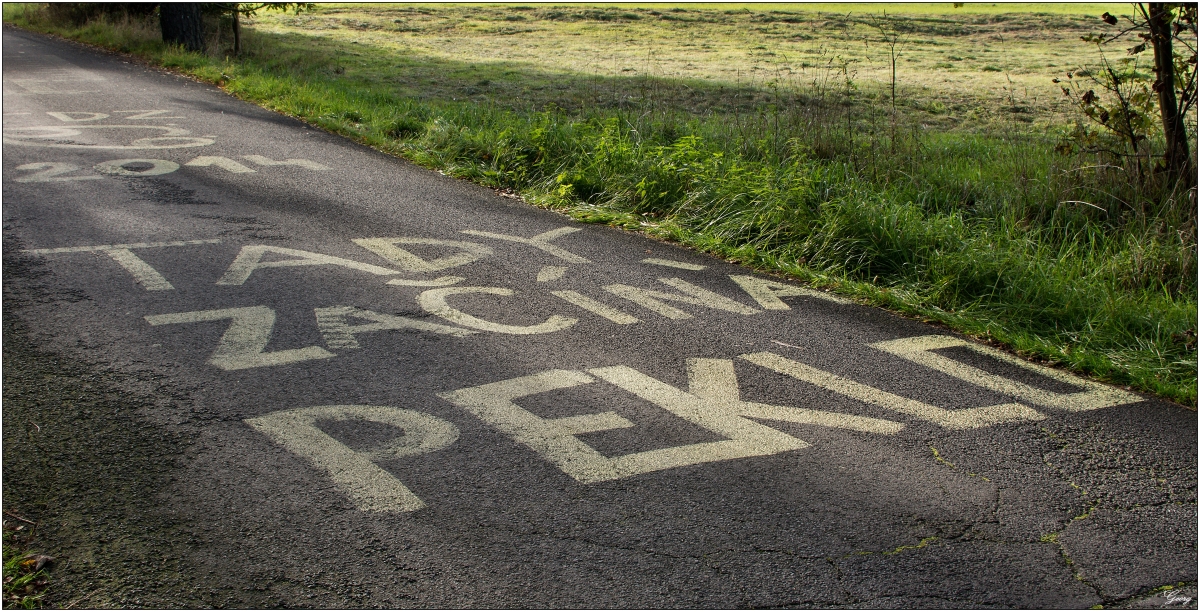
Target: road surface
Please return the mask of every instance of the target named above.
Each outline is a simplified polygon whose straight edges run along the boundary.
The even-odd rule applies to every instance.
[[[586,225],[420,168],[227,96],[217,89],[75,45],[5,28],[3,36],[4,502],[6,510],[38,522],[39,546],[57,558],[52,603],[82,606],[384,607],[1086,607],[1097,604],[1195,608],[1197,553],[1197,424],[1195,411],[1021,361],[946,331],[616,229]]]

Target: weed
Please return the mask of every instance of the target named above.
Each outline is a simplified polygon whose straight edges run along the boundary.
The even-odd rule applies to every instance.
[[[29,526],[24,520],[11,521],[6,514],[3,526],[3,608],[37,609],[42,607],[42,600],[49,586],[49,577],[46,565],[51,559],[43,555],[28,552]]]

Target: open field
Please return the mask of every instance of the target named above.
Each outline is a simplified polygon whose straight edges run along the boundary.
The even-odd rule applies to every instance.
[[[3,20],[132,53],[220,85],[232,93],[430,167],[523,197],[586,221],[610,223],[681,242],[1009,346],[1021,353],[1194,406],[1196,399],[1196,235],[1194,193],[1152,193],[1128,181],[1126,171],[1087,154],[1054,152],[1077,116],[1050,79],[1099,60],[1098,51],[1079,37],[1100,30],[1099,12],[1128,13],[1128,5],[968,6],[934,5],[320,5],[310,14],[261,13],[245,24],[242,57],[231,59],[229,31],[211,35],[207,57],[162,47],[154,23],[96,21],[80,27],[50,23],[43,12],[7,3]],[[896,60],[896,95],[892,97],[891,58]]]
[[[1126,5],[1085,5],[1005,6],[1002,14],[997,7],[968,5],[947,14],[948,5],[592,5],[584,6],[508,5],[373,5],[322,5],[317,12],[298,15],[262,14],[257,20],[258,31],[367,45],[373,50],[390,52],[395,60],[379,63],[377,55],[350,52],[343,59],[347,77],[387,79],[400,71],[412,76],[397,89],[404,95],[438,99],[449,97],[566,105],[583,102],[564,95],[554,76],[613,78],[646,77],[755,89],[765,98],[774,87],[835,86],[843,67],[862,93],[875,100],[891,84],[889,36],[897,36],[899,104],[924,122],[955,128],[979,126],[1001,117],[1046,125],[1062,122],[1069,111],[1053,79],[1094,59],[1094,46],[1079,39],[1098,30],[1100,12],[1128,10]],[[678,100],[691,111],[720,109],[719,102]],[[530,73],[541,73],[546,78],[529,80]]]

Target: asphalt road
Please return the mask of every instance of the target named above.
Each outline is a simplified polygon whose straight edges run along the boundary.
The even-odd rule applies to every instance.
[[[38,545],[57,558],[52,604],[81,606],[428,607],[1090,607],[1096,604],[1195,608],[1197,561],[1197,421],[1195,411],[1015,360],[936,328],[761,275],[703,255],[605,227],[585,225],[394,159],[177,76],[6,27],[3,35],[4,509],[39,522]]]

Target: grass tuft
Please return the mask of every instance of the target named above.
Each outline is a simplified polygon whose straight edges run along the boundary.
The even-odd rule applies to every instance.
[[[38,609],[42,607],[42,601],[49,586],[49,574],[45,566],[49,558],[28,551],[28,530],[29,526],[19,521],[10,521],[6,516],[3,527],[3,608]]]

